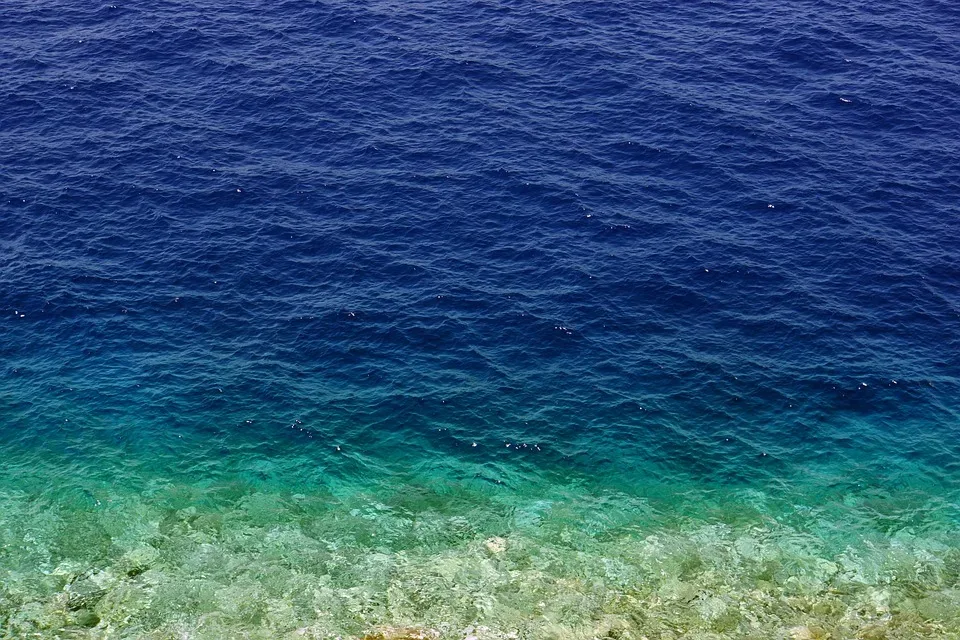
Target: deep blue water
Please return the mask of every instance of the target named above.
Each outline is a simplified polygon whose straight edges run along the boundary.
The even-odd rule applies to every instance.
[[[612,612],[607,591],[689,603],[676,581],[694,583],[704,605],[682,628],[616,610],[623,630],[652,637],[889,637],[960,634],[960,10],[951,2],[159,2],[115,5],[12,1],[0,11],[0,628],[9,633],[361,634],[393,626],[435,629],[445,637],[583,637],[599,634],[596,611]],[[645,579],[597,576],[583,598],[557,613],[484,584],[470,604],[422,605],[438,595],[384,604],[397,591],[417,591],[442,555],[475,553],[478,563],[516,552],[502,569],[522,575],[548,548],[565,562],[636,567],[679,553],[675,582],[651,588]],[[354,550],[348,564],[391,558],[390,570],[342,574],[332,564],[269,596],[265,573],[246,574],[249,590],[215,597],[238,573],[184,588],[204,544],[239,553],[230,536],[272,540],[277,531]],[[846,595],[827,610],[743,613],[761,600],[743,590],[731,619],[733,586],[780,589],[777,598],[826,561],[872,579],[844,578]],[[682,554],[707,547],[701,532],[730,527],[727,552],[759,526],[778,540],[777,571],[709,572]],[[420,553],[415,588],[398,577],[396,554]],[[374,540],[436,518],[436,537]],[[837,592],[841,569],[802,593],[818,602]],[[311,606],[291,604],[292,595],[335,581]],[[235,563],[274,566],[269,553],[255,547]],[[812,550],[802,563],[784,540],[805,535]],[[71,600],[84,581],[99,577],[98,598]],[[896,571],[875,567],[937,565],[889,580]],[[636,547],[672,536],[674,552]],[[480,578],[447,577],[442,592]],[[367,604],[342,604],[361,584]],[[257,615],[236,613],[254,601],[267,608]],[[125,576],[133,552],[145,571]],[[403,511],[405,525],[375,519]],[[249,517],[251,500],[273,515]],[[289,505],[317,498],[319,511]],[[737,576],[709,587],[707,575]],[[219,518],[213,533],[195,523]]]

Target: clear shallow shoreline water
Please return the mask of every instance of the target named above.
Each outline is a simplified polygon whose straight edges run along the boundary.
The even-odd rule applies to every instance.
[[[957,638],[960,631],[960,440],[956,439],[960,390],[960,167],[960,16],[950,2],[687,4],[666,7],[639,2],[428,2],[317,2],[76,6],[14,2],[0,14],[0,564],[0,632],[6,637],[91,638],[378,637],[408,628],[448,638],[821,639]]]
[[[97,466],[7,458],[2,511],[5,632],[12,637],[353,637],[410,628],[447,638],[580,638],[609,637],[704,638],[953,637],[959,630],[960,541],[956,490],[924,482],[904,468],[899,478],[870,478],[869,467],[830,469],[811,462],[806,478],[736,486],[665,477],[663,468],[632,469],[629,485],[618,487],[608,478],[559,481],[503,464],[501,485],[482,478],[491,468],[439,456],[406,472],[388,472],[389,463],[363,478],[330,472],[336,462],[309,457],[232,452],[217,461],[215,470],[175,472],[175,457],[161,474],[160,457],[138,460],[101,453],[91,457]]]

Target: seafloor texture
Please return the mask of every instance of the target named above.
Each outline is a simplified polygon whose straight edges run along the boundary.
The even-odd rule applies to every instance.
[[[346,638],[764,640],[960,638],[960,15],[954,2],[527,2],[278,2],[97,4],[9,0],[0,11],[0,638]]]

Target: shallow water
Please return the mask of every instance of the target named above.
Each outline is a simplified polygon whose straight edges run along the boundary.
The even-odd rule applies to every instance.
[[[960,638],[960,448],[957,437],[960,362],[960,167],[960,16],[949,3],[686,4],[669,8],[638,2],[250,3],[218,6],[11,4],[0,17],[0,614],[3,637],[118,638],[338,637],[762,639]]]
[[[257,457],[231,454],[216,465],[232,472],[149,474],[120,460],[103,477],[74,468],[24,470],[3,492],[4,600],[9,636],[58,631],[94,637],[322,637],[357,636],[385,628],[416,628],[452,638],[735,637],[946,637],[956,632],[960,573],[956,494],[935,495],[930,486],[850,487],[845,473],[817,468],[818,478],[808,484],[736,487],[642,477],[624,489],[578,477],[565,483],[513,470],[505,474],[516,489],[475,479],[479,465],[454,462],[353,481],[317,472],[309,456]]]

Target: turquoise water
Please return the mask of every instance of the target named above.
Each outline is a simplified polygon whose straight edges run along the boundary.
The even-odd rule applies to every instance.
[[[403,454],[375,461],[347,445],[322,455],[297,455],[292,446],[269,454],[238,446],[218,456],[196,454],[201,443],[179,438],[164,449],[134,455],[116,446],[67,447],[61,455],[12,452],[5,461],[2,498],[3,604],[9,637],[94,637],[197,638],[354,637],[416,629],[430,637],[529,638],[774,638],[943,638],[958,633],[960,562],[956,492],[918,468],[904,467],[879,478],[869,465],[835,467],[810,460],[796,476],[744,486],[705,483],[650,466],[597,477],[589,473],[555,475],[514,463],[440,455],[426,460]],[[366,473],[352,471],[363,460]]]
[[[0,630],[1,638],[594,640],[960,640],[960,136],[960,15],[951,2],[685,2],[665,7],[641,1],[266,2],[85,5],[11,0],[0,13]]]

